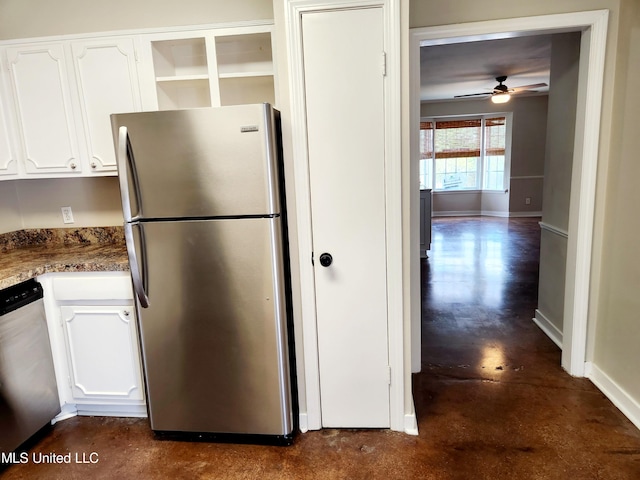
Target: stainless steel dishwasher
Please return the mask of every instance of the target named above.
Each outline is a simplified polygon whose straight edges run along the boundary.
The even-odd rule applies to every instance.
[[[30,280],[0,291],[0,452],[10,452],[14,450],[54,418],[61,411],[44,308],[42,286],[35,280]]]

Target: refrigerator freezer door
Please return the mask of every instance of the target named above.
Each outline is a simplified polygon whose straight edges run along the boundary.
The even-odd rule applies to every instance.
[[[120,189],[126,189],[131,206],[132,217],[151,219],[194,218],[275,214],[280,212],[278,188],[277,153],[274,110],[267,104],[112,115],[112,126],[118,154],[118,168],[121,173],[126,167],[129,186],[122,185]],[[128,137],[129,145],[118,145]]]
[[[138,310],[147,386],[151,427],[157,431],[231,433],[269,435],[289,435],[292,431],[292,421],[282,255],[280,247],[280,218],[260,218],[169,222],[147,222],[133,226],[135,242],[140,249],[142,230],[146,245],[143,265],[139,268],[144,273],[149,306]]]

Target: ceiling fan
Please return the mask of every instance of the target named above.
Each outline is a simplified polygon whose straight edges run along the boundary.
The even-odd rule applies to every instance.
[[[509,101],[511,94],[515,94],[523,92],[531,91],[534,89],[549,86],[545,83],[542,83],[527,85],[511,88],[504,84],[508,76],[499,76],[495,78],[499,83],[495,86],[491,92],[460,95],[454,96],[454,98],[461,98],[477,96],[486,96],[491,95],[491,99],[493,103],[505,103]]]

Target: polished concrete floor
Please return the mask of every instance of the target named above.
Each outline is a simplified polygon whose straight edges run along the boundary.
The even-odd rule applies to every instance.
[[[572,378],[560,368],[560,351],[531,321],[536,305],[539,238],[537,219],[481,218],[434,219],[432,248],[428,258],[422,261],[423,294],[422,373],[414,375],[414,395],[420,433],[418,437],[384,430],[323,430],[299,435],[292,447],[282,447],[180,442],[154,439],[144,419],[127,419],[76,417],[59,423],[31,449],[29,454],[71,453],[94,463],[48,464],[27,463],[11,465],[0,474],[3,479],[405,479],[463,480],[500,479],[640,480],[640,433],[588,380]]]

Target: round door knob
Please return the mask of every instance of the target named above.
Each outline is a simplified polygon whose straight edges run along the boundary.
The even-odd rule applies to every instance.
[[[319,256],[320,263],[323,267],[327,267],[331,265],[333,260],[332,255],[328,253],[324,253]]]

